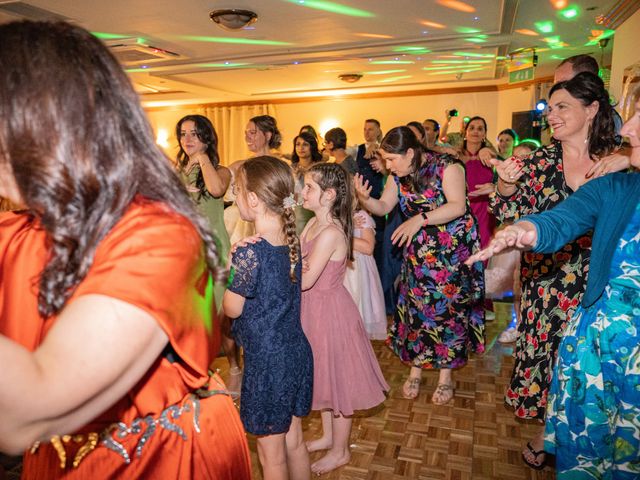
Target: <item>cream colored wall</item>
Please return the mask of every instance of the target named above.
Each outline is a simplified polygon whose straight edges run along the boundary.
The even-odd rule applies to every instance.
[[[640,49],[637,48],[640,41],[640,10],[634,14],[616,30],[613,47],[612,56],[610,91],[618,101],[621,99],[624,73],[625,68],[640,61]]]
[[[490,92],[402,97],[389,97],[377,99],[343,99],[277,104],[276,108],[278,125],[283,134],[282,153],[291,153],[293,139],[302,125],[310,124],[321,131],[328,121],[333,121],[333,126],[340,126],[346,130],[349,144],[363,143],[362,132],[363,123],[366,118],[376,118],[382,123],[383,132],[394,126],[403,125],[412,120],[422,121],[426,118],[434,118],[442,123],[445,109],[457,108],[461,115],[453,122],[452,131],[458,131],[461,117],[478,115],[483,116],[488,124],[489,139],[493,141],[500,130],[511,126],[511,116],[512,112],[532,109],[533,104],[533,85],[525,89],[519,88]],[[174,157],[176,153],[173,129],[178,120],[184,115],[197,112],[198,106],[190,108],[183,107],[166,110],[153,110],[148,112],[149,119],[155,131],[163,130],[169,133],[170,148],[165,149],[170,156]],[[228,159],[222,159],[226,165]],[[237,134],[242,137],[243,131]]]

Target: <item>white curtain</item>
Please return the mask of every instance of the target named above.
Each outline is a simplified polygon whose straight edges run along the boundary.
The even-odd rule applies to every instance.
[[[204,106],[197,112],[211,119],[219,138],[219,142],[218,149],[222,165],[229,165],[238,160],[244,159],[248,158],[249,154],[244,138],[244,133],[247,123],[252,117],[260,115],[270,115],[277,118],[275,106],[270,104],[259,104],[255,105],[225,106]]]

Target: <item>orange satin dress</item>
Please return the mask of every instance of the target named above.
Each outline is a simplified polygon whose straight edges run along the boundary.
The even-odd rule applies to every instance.
[[[202,393],[226,388],[217,375],[209,376],[208,366],[219,346],[219,326],[211,323],[210,287],[203,260],[201,240],[190,223],[161,204],[138,198],[96,249],[94,261],[86,277],[79,285],[68,303],[84,294],[101,294],[127,302],[148,312],[169,337],[170,345],[133,389],[108,410],[77,432],[62,432],[54,443],[46,441],[24,454],[23,479],[195,479],[250,480],[250,458],[245,435],[238,413],[230,397],[224,394]],[[55,317],[43,319],[37,311],[38,276],[47,259],[47,237],[36,220],[24,213],[5,213],[0,215],[0,332],[33,352],[56,321]],[[81,450],[88,453],[74,466]],[[94,440],[95,448],[90,448],[90,439]]]

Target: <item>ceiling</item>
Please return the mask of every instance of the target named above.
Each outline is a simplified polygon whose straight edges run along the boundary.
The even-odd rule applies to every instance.
[[[579,53],[591,53],[606,65],[610,63],[612,42],[601,49],[598,40],[612,36],[621,18],[620,8],[628,18],[638,7],[638,1],[590,0],[313,0],[192,0],[181,2],[173,0],[31,0],[27,2],[0,0],[0,22],[21,18],[63,18],[83,26],[104,40],[122,60],[146,106],[159,106],[192,103],[224,103],[356,93],[375,93],[507,82],[509,65],[523,59],[531,61],[532,52],[528,51],[514,57],[511,53],[535,47],[538,61],[535,77],[550,75],[560,59]],[[256,11],[259,19],[247,28],[235,31],[224,30],[209,19],[209,12],[221,8],[242,8]],[[348,73],[362,74],[361,79],[352,85],[341,81],[337,76]],[[604,24],[595,23],[598,16],[604,17]]]

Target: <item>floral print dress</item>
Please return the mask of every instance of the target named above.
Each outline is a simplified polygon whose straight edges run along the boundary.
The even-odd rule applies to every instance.
[[[521,320],[518,326],[518,336],[514,353],[515,361],[511,382],[506,393],[505,402],[513,408],[517,417],[544,419],[552,372],[559,344],[568,320],[580,302],[586,283],[591,243],[591,234],[581,237],[552,254],[523,253],[521,259]],[[564,180],[561,143],[555,142],[537,150],[524,160],[524,174],[514,195],[507,198],[496,194],[492,201],[494,212],[499,222],[510,223],[526,215],[538,213],[551,209],[574,193]]]
[[[559,358],[551,388],[545,436],[545,450],[556,455],[557,479],[566,480],[587,478],[640,479],[640,351],[639,347],[640,335],[640,203],[619,240],[611,264],[609,281],[602,296],[588,308],[579,308],[569,323],[560,347]]]
[[[397,306],[387,343],[404,363],[426,369],[437,368],[457,368],[466,364],[469,352],[484,353],[484,310],[482,304],[484,296],[483,263],[479,262],[467,267],[463,262],[479,248],[478,226],[467,203],[466,214],[443,225],[423,227],[414,237],[410,245],[405,248],[400,277]],[[450,156],[427,154],[426,162],[419,172],[425,185],[420,192],[415,192],[409,177],[394,178],[398,187],[400,208],[405,217],[410,218],[423,212],[427,213],[446,203],[442,187],[444,169],[455,162]]]

